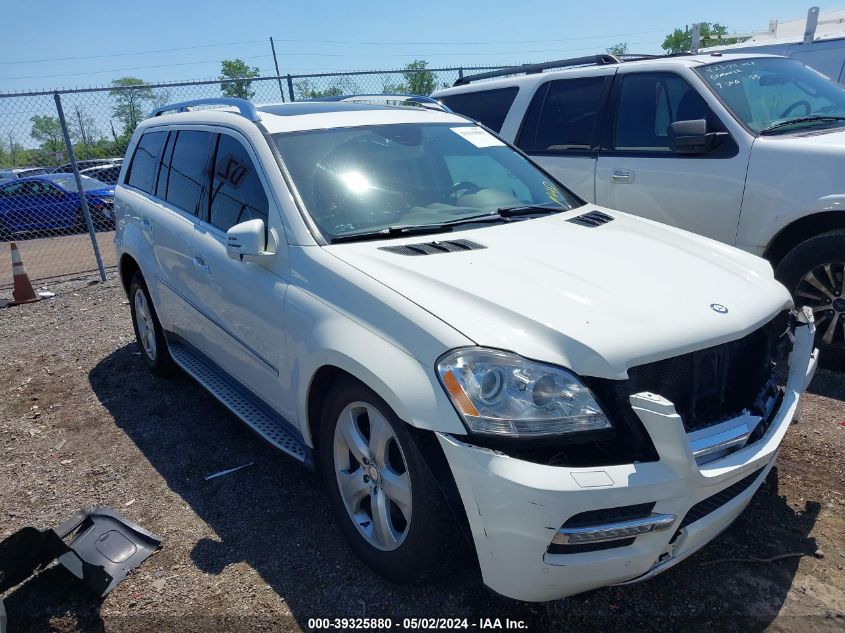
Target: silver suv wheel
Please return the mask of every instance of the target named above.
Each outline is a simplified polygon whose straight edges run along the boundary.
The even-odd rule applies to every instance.
[[[142,288],[138,288],[134,296],[135,317],[139,342],[143,350],[150,360],[155,361],[156,357],[156,344],[155,329],[145,292]]]
[[[412,516],[411,482],[407,462],[390,424],[374,406],[365,402],[357,401],[346,406],[339,415],[334,434],[334,458],[335,474],[340,494],[350,518],[363,538],[372,546],[383,551],[392,551],[401,546],[409,532]]]

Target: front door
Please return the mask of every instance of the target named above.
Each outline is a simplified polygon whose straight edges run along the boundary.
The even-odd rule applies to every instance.
[[[261,218],[270,231],[283,236],[280,216],[268,192],[267,182],[246,139],[232,131],[222,131],[215,139],[212,154],[209,204],[195,230],[191,250],[194,264],[191,290],[208,317],[201,321],[202,331],[200,350],[287,419],[295,419],[295,412],[284,397],[278,374],[284,363],[284,338],[282,319],[287,280],[276,271],[284,262],[274,259],[266,264],[234,260],[228,257],[226,247],[226,231],[237,223]]]
[[[725,127],[695,88],[684,78],[672,72],[646,72],[624,73],[620,70],[617,80],[618,85],[612,133],[608,135],[608,146],[600,151],[596,172],[596,203],[688,230],[731,244],[735,242],[751,144],[739,143],[729,134],[718,148],[708,153],[696,154],[674,153],[670,147],[668,128],[674,121],[707,119],[710,131],[726,131]]]

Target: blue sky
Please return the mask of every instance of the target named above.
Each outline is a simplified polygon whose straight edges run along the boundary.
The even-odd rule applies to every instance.
[[[659,52],[664,35],[676,27],[699,21],[720,21],[733,32],[763,31],[771,20],[805,16],[810,1],[727,2],[683,3],[676,0],[578,2],[522,0],[449,1],[287,2],[264,0],[236,2],[182,0],[130,2],[114,0],[7,2],[3,12],[3,36],[0,42],[0,92],[107,85],[113,78],[130,75],[152,82],[217,77],[220,59],[241,57],[264,74],[274,73],[268,37],[275,37],[281,73],[398,68],[415,59],[427,59],[431,66],[520,63],[602,52],[615,42],[628,41],[633,52]],[[821,10],[841,8],[834,4]]]

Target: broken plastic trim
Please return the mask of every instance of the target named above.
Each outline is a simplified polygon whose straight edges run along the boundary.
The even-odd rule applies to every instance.
[[[0,543],[0,593],[22,582],[57,559],[69,571],[99,596],[104,597],[126,578],[129,572],[138,566],[161,546],[161,538],[124,518],[116,512],[107,508],[89,507],[81,510],[68,520],[52,529],[40,531],[32,527],[23,528]]]

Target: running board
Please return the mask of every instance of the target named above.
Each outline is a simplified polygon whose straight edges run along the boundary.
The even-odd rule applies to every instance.
[[[311,449],[305,445],[295,429],[282,417],[202,354],[186,343],[169,340],[168,347],[174,362],[206,389],[235,415],[266,441],[275,447],[308,466],[312,467]]]

